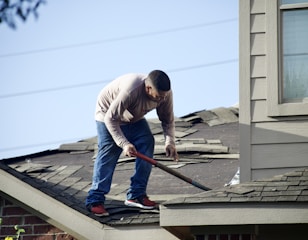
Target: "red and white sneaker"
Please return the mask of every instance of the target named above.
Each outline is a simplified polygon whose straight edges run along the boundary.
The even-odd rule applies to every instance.
[[[125,205],[133,207],[138,207],[144,209],[154,209],[156,206],[157,205],[156,202],[152,201],[147,197],[149,196],[142,196],[137,199],[126,199],[124,203]]]
[[[109,214],[106,210],[102,204],[97,204],[99,205],[94,205],[89,207],[90,212],[91,212],[95,215],[100,217],[105,216],[109,216]]]

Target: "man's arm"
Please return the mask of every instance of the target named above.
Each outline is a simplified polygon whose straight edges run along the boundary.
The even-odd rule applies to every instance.
[[[112,102],[105,115],[104,120],[105,123],[108,130],[116,144],[120,147],[124,149],[124,147],[130,143],[125,136],[123,132],[120,127],[121,117],[126,109],[129,103],[129,97],[125,94],[119,94],[116,99]]]
[[[176,150],[175,143],[175,125],[174,121],[173,102],[173,95],[171,89],[170,92],[167,97],[162,104],[157,107],[157,113],[162,126],[165,138],[165,145],[166,155],[172,157],[177,162],[179,158]]]

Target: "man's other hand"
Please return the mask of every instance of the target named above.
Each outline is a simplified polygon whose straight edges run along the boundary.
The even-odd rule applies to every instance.
[[[175,147],[175,146],[170,144],[165,147],[166,152],[166,156],[169,157],[173,158],[175,162],[176,161],[179,161],[179,157]]]

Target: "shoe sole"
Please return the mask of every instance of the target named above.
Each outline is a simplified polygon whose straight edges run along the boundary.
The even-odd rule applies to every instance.
[[[96,216],[101,217],[105,216],[109,216],[109,213],[104,213],[100,214],[91,212]]]
[[[142,209],[146,209],[148,210],[153,209],[156,207],[154,206],[145,206],[139,203],[133,202],[131,202],[127,200],[125,200],[124,204],[127,206],[133,207],[137,207]]]
[[[87,207],[88,211],[94,215],[99,217],[108,216],[109,216],[109,213],[108,212],[102,213],[96,213],[92,212],[90,208]]]

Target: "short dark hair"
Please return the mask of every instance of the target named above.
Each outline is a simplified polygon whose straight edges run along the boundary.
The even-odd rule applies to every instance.
[[[171,89],[171,85],[170,80],[167,74],[164,72],[160,70],[154,70],[149,73],[148,77],[152,83],[155,88],[159,91],[168,91]]]

